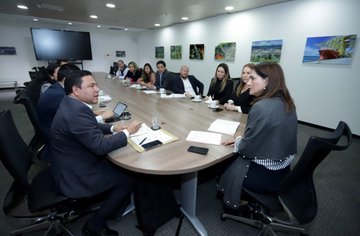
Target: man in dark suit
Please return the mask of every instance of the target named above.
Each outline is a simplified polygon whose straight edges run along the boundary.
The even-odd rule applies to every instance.
[[[156,63],[157,70],[155,74],[156,78],[155,83],[154,82],[155,89],[158,89],[163,88],[168,89],[168,85],[170,74],[170,73],[166,68],[166,63],[162,60],[161,60]]]
[[[198,80],[195,76],[189,75],[189,69],[187,66],[183,65],[180,69],[180,74],[178,75],[173,75],[169,81],[169,87],[168,89],[172,91],[174,93],[184,94],[188,97],[193,97],[196,95],[203,95],[203,91],[204,87],[203,83]]]
[[[42,126],[42,131],[47,140],[43,140],[47,143],[50,139],[50,130],[51,124],[58,108],[61,102],[65,96],[64,85],[64,80],[67,74],[68,74],[75,70],[81,70],[77,66],[70,64],[65,64],[59,67],[57,78],[57,82],[52,85],[41,95],[37,104],[36,109],[39,121]]]
[[[36,106],[36,111],[41,128],[42,133],[45,139],[44,141],[45,145],[41,153],[41,160],[47,160],[47,157],[50,156],[49,151],[49,146],[51,139],[50,132],[50,128],[55,115],[60,104],[65,96],[64,86],[64,82],[67,75],[74,71],[80,70],[80,68],[75,65],[66,63],[60,66],[57,76],[57,82],[52,85],[41,95],[39,100]],[[113,116],[113,111],[105,111],[100,115],[95,118],[100,122],[108,118]]]
[[[113,125],[107,124],[99,124],[96,119],[90,106],[98,102],[99,90],[93,77],[89,71],[74,71],[66,77],[65,84],[65,91],[66,95],[61,103],[55,116],[51,127],[52,141],[51,139],[52,155],[50,161],[54,177],[59,193],[72,198],[77,198],[90,197],[106,191],[106,197],[100,208],[89,220],[82,228],[84,235],[119,235],[116,231],[109,229],[106,224],[106,220],[114,217],[114,214],[118,213],[126,207],[130,195],[134,189],[135,181],[127,172],[111,163],[106,157],[107,153],[127,145],[127,139],[130,134],[137,132],[141,125],[139,121],[134,121],[127,127],[123,127],[118,124]],[[104,134],[113,134],[107,136]]]

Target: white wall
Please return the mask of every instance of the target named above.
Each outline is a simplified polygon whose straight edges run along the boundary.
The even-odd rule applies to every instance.
[[[113,61],[120,59],[115,56],[115,50],[126,51],[126,57],[120,58],[127,62],[131,60],[137,61],[138,57],[138,32],[120,31],[109,30],[108,28],[97,28],[96,25],[89,25],[85,24],[69,26],[63,23],[54,24],[35,22],[28,18],[14,17],[12,16],[0,15],[0,46],[16,47],[16,55],[5,56],[0,54],[0,81],[16,80],[21,85],[26,81],[30,80],[28,72],[33,66],[47,66],[47,62],[36,60],[31,37],[30,28],[39,28],[62,29],[90,32],[91,45],[92,49],[93,60],[83,61],[84,69],[92,71],[101,71],[108,72]]]
[[[347,122],[354,133],[360,136],[360,111],[359,107],[360,97],[360,58],[359,37],[357,41],[351,65],[337,65],[303,64],[302,59],[307,37],[355,34],[360,35],[360,17],[359,13],[360,1],[356,0],[295,0],[295,1],[252,10],[244,12],[219,16],[200,21],[177,25],[153,31],[141,32],[139,40],[139,49],[142,53],[139,57],[140,64],[150,62],[155,65],[154,46],[165,46],[165,60],[170,71],[178,71],[182,64],[189,65],[191,73],[204,83],[207,91],[210,80],[215,73],[215,69],[219,62],[214,60],[214,47],[221,42],[236,42],[236,53],[235,62],[228,63],[232,77],[240,77],[242,65],[248,63],[250,59],[252,41],[278,39],[283,39],[283,45],[280,63],[284,70],[288,87],[295,101],[299,120],[331,128],[335,128],[339,120]],[[205,44],[205,59],[201,61],[189,60],[189,44]],[[170,45],[182,45],[182,60],[170,60]]]

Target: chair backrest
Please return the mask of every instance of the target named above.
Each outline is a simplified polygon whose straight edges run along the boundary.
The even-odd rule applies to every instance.
[[[310,137],[306,146],[301,156],[296,164],[289,174],[286,177],[280,186],[279,194],[280,198],[295,217],[301,225],[311,222],[315,218],[317,211],[317,202],[316,193],[313,181],[313,172],[320,162],[333,150],[344,150],[349,147],[352,141],[352,134],[350,128],[345,122],[341,121],[335,130],[327,137]],[[339,142],[342,136],[346,136],[346,143]]]
[[[0,158],[3,164],[8,171],[11,175],[13,177],[14,181],[5,198],[3,204],[3,208],[5,215],[14,207],[18,205],[21,201],[27,194],[29,190],[28,171],[32,163],[33,157],[26,144],[20,135],[15,125],[10,110],[0,113]]]
[[[38,132],[41,138],[45,138],[41,133],[41,127],[36,110],[36,105],[32,100],[31,96],[32,96],[30,91],[25,88],[17,97],[15,101],[16,104],[20,104],[24,105],[25,108],[28,116],[30,120],[36,131],[37,132]]]
[[[236,90],[238,86],[240,83],[241,78],[239,77],[235,78],[231,78],[231,79],[233,82],[233,92],[236,92]]]
[[[34,128],[35,132],[34,136],[31,141],[29,145],[30,149],[35,156],[36,156],[40,148],[46,143],[50,140],[47,133],[43,131],[43,129],[40,123],[35,107],[36,106],[32,101],[31,95],[28,89],[29,88],[24,88],[20,93],[16,95],[14,102],[14,103],[18,104],[22,104],[25,108],[25,109],[30,121]]]

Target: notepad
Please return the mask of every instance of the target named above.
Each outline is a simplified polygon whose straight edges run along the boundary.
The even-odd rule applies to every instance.
[[[237,128],[240,124],[240,122],[231,121],[227,120],[220,119],[216,119],[210,126],[208,129],[208,131],[210,131],[225,134],[230,135],[234,135],[237,129]]]
[[[163,129],[160,129],[155,131],[153,130],[144,123],[143,123],[140,129],[135,133],[129,136],[129,143],[133,148],[139,152],[142,152],[146,150],[141,146],[146,144],[157,140],[161,142],[162,144],[166,144],[171,142],[177,140],[178,138]]]

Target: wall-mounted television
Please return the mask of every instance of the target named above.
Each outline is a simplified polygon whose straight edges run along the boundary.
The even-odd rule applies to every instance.
[[[90,33],[88,32],[69,31],[63,30],[48,29],[30,28],[31,32],[34,49],[37,61],[38,60],[92,60],[92,54],[90,38]]]

